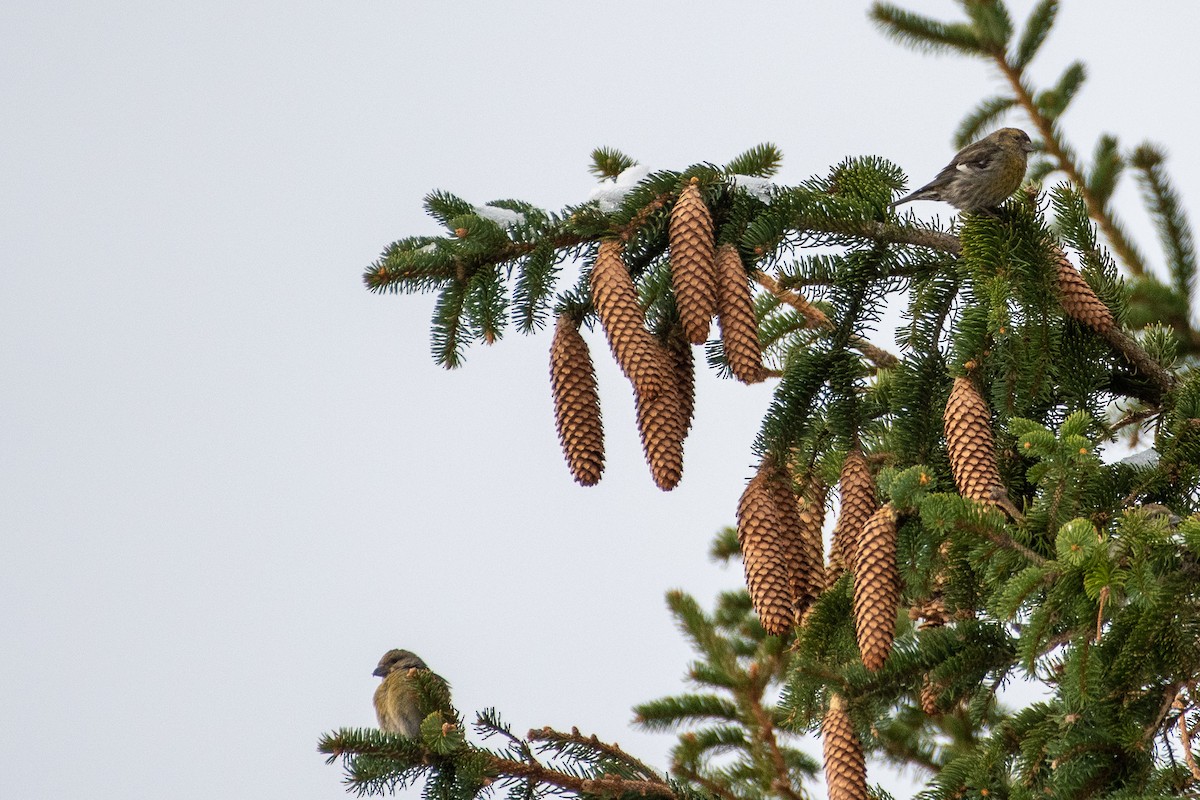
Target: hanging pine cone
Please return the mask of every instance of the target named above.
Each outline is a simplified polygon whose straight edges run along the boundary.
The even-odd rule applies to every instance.
[[[673,285],[677,306],[687,339],[694,344],[703,344],[706,340],[716,301],[716,283],[714,263],[714,225],[711,214],[702,197],[698,179],[693,178],[682,191],[671,212],[669,228],[670,259]]]
[[[808,609],[824,590],[825,586],[822,534],[824,515],[824,493],[818,482],[812,480],[805,495],[799,497],[794,491],[790,475],[781,469],[769,483],[776,503],[777,514],[785,538],[789,580],[797,623],[804,619]]]
[[[976,501],[998,504],[1007,497],[998,469],[988,406],[968,378],[956,378],[944,411],[944,429],[950,463],[956,486],[962,496]]]
[[[747,384],[761,382],[767,375],[763,365],[753,300],[746,273],[736,248],[730,244],[723,244],[717,249],[716,258],[717,286],[717,313],[726,360],[735,378]]]
[[[669,491],[677,486],[682,476],[683,458],[683,445],[687,430],[688,418],[685,411],[685,403],[679,387],[672,383],[648,399],[635,392],[637,421],[644,453],[655,483],[662,491]]]
[[[572,319],[566,315],[558,317],[550,354],[550,371],[557,429],[564,456],[575,481],[584,486],[595,485],[600,479],[604,466],[604,440],[596,377],[587,344]]]
[[[615,359],[640,396],[651,399],[670,381],[661,346],[645,328],[644,312],[641,307],[636,289],[623,261],[622,244],[616,240],[605,240],[600,243],[598,253],[590,278],[591,295]]]
[[[882,667],[890,652],[894,638],[900,593],[896,556],[897,516],[890,503],[878,509],[868,520],[862,529],[858,544],[858,555],[854,573],[854,609],[856,638],[861,652],[863,664],[868,670],[876,671]]]
[[[939,697],[943,689],[932,681],[927,673],[923,679],[922,686],[919,697],[920,705],[925,716],[936,716],[940,713],[939,702]]]
[[[842,698],[837,694],[831,694],[829,706],[821,725],[822,730],[825,779],[829,800],[867,800],[866,771],[864,753]]]
[[[1098,331],[1107,332],[1116,326],[1113,315],[1075,268],[1065,253],[1058,246],[1052,246],[1052,251],[1056,259],[1056,269],[1061,305],[1068,316]]]
[[[815,478],[810,480],[800,501],[799,514],[802,534],[799,548],[793,548],[792,562],[794,573],[801,575],[814,602],[827,587],[824,560],[823,531],[825,518],[825,487]],[[807,609],[801,609],[802,619],[806,616]]]
[[[909,619],[915,621],[919,620],[918,629],[925,630],[944,626],[949,619],[940,590],[945,583],[944,573],[934,577],[934,585],[937,593],[923,602],[915,605],[909,609]],[[935,716],[940,712],[939,697],[944,687],[933,681],[928,672],[923,677],[922,684],[919,694],[919,702],[923,712],[928,716]]]
[[[747,588],[762,626],[770,635],[785,635],[791,627],[793,620],[793,605],[787,570],[787,545],[782,536],[775,498],[764,473],[761,469],[751,480],[740,498],[737,515],[739,544],[741,548]]]
[[[918,627],[919,631],[929,628],[940,627],[946,624],[950,618],[945,606],[944,598],[939,591],[945,582],[942,574],[934,577],[934,586],[939,592],[922,602],[913,605],[909,610],[909,619],[915,622],[919,620]]]
[[[858,449],[852,449],[846,456],[839,479],[839,488],[841,503],[839,517],[835,525],[831,546],[828,581],[832,585],[845,570],[853,570],[857,543],[862,527],[878,506],[875,494],[875,486],[866,459]]]
[[[692,426],[695,396],[695,370],[693,353],[680,328],[676,327],[667,338],[666,347],[676,386],[678,390],[679,404],[678,409],[684,437]]]

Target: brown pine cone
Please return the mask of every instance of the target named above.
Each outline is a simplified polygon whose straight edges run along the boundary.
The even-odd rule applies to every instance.
[[[768,479],[775,500],[777,514],[785,540],[789,579],[797,623],[805,618],[807,610],[825,589],[825,581],[822,535],[824,516],[824,493],[818,482],[812,480],[805,495],[801,496],[795,493],[790,474],[785,470],[777,470]]]
[[[680,388],[672,382],[649,399],[635,392],[637,420],[644,453],[655,483],[662,491],[669,491],[677,486],[682,477],[683,459],[683,446],[689,420],[686,415],[685,402]]]
[[[575,481],[584,486],[594,485],[599,481],[604,468],[604,447],[603,430],[596,377],[587,344],[572,319],[566,315],[558,317],[550,354],[550,371],[557,429],[564,456]]]
[[[920,693],[919,700],[923,713],[927,716],[936,716],[940,713],[939,702],[939,696],[942,690],[940,686],[932,682],[928,674],[926,674],[923,679],[922,687]]]
[[[976,501],[1000,505],[1008,498],[999,474],[991,425],[991,415],[987,405],[969,378],[956,378],[944,412],[944,429],[949,459],[956,486],[962,496]]]
[[[822,730],[825,780],[829,800],[868,800],[865,759],[861,743],[854,729],[843,699],[837,694],[831,694],[829,706],[821,725]]]
[[[763,365],[753,298],[744,268],[736,248],[730,244],[723,244],[717,249],[716,258],[717,286],[717,313],[726,360],[734,376],[743,383],[750,384],[760,382],[766,378],[766,371]]]
[[[703,344],[706,340],[716,301],[716,283],[714,263],[714,226],[711,214],[703,199],[697,179],[693,179],[682,191],[671,212],[669,228],[670,258],[673,286],[676,302],[687,339],[694,344]]]
[[[640,396],[648,399],[654,397],[669,381],[668,369],[661,344],[646,330],[644,315],[635,286],[624,264],[622,244],[616,240],[605,240],[599,243],[599,250],[590,278],[591,295],[615,359]]]
[[[785,635],[793,625],[793,605],[787,567],[787,544],[783,537],[775,496],[764,473],[761,469],[751,480],[740,498],[737,515],[739,543],[741,547],[747,588],[762,626],[770,635]]]
[[[829,560],[827,583],[832,585],[844,571],[853,570],[857,543],[862,527],[878,506],[876,498],[874,481],[865,458],[859,449],[852,449],[845,458],[839,480],[839,488],[841,503],[839,517],[835,525]]]
[[[889,655],[894,639],[900,592],[896,555],[897,516],[890,503],[878,509],[868,520],[862,530],[858,544],[858,555],[854,573],[854,609],[856,638],[861,652],[863,664],[868,670],[875,671],[881,668]]]
[[[680,424],[684,436],[690,430],[693,421],[695,394],[695,374],[694,359],[691,347],[684,337],[682,330],[677,327],[668,336],[666,345],[675,385],[678,389]]]
[[[1098,331],[1107,332],[1116,326],[1115,320],[1111,312],[1076,269],[1062,249],[1052,245],[1052,252],[1056,259],[1056,269],[1061,305],[1068,316]]]

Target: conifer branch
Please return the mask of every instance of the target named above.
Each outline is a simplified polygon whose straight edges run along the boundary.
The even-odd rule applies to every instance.
[[[1043,112],[1025,83],[1023,66],[1012,62],[1003,51],[993,51],[991,55],[997,67],[1014,92],[1017,103],[1026,113],[1042,138],[1046,153],[1051,157],[1055,164],[1077,188],[1087,207],[1089,215],[1103,231],[1114,251],[1134,276],[1141,276],[1147,272],[1142,257],[1130,240],[1105,202],[1096,194],[1073,155],[1061,139],[1052,119]]]
[[[752,732],[755,738],[759,739],[765,747],[776,776],[772,783],[772,788],[785,798],[792,800],[806,800],[802,794],[797,792],[792,785],[789,771],[786,762],[775,735],[774,722],[762,704],[762,697],[768,681],[758,679],[756,675],[758,664],[751,665],[750,683],[745,692],[748,706],[756,724]]]
[[[963,250],[958,236],[931,229],[874,222],[868,222],[846,227],[826,225],[812,227],[825,232],[851,232],[878,242],[910,244],[957,255]],[[1174,386],[1174,378],[1129,335],[1114,325],[1107,330],[1095,330],[1097,334],[1128,360],[1137,370],[1151,381],[1156,391],[1151,399],[1156,402]],[[781,288],[771,276],[757,271],[755,278],[757,282],[781,300],[796,309],[815,327],[831,329],[833,324],[825,314],[798,294]],[[861,337],[853,336],[852,345],[880,367],[893,367],[900,363],[897,357],[876,347]]]
[[[755,272],[754,280],[780,300],[798,311],[814,327],[830,331],[834,330],[834,325],[827,315],[796,292],[782,288],[773,277],[763,272]],[[850,344],[877,366],[883,368],[893,368],[901,362],[899,358],[861,336],[856,334],[850,334]]]
[[[729,786],[706,777],[691,767],[676,763],[675,771],[682,778],[695,783],[723,800],[744,800],[730,790]]]
[[[1157,713],[1151,723],[1146,726],[1143,732],[1143,742],[1149,742],[1157,735],[1161,727],[1168,716],[1183,683],[1182,680],[1168,684],[1165,688],[1163,694],[1163,701]]]
[[[961,253],[961,243],[957,236],[936,229],[867,220],[840,220],[836,221],[802,218],[795,221],[799,229],[854,236],[870,240],[883,244],[905,244],[928,248],[957,255]]]
[[[1165,369],[1125,331],[1115,326],[1105,331],[1096,331],[1097,335],[1107,342],[1133,365],[1136,370],[1151,381],[1156,391],[1148,399],[1156,404],[1162,402],[1162,397],[1174,387],[1176,381],[1169,371]]]
[[[1200,766],[1197,762],[1192,745],[1192,733],[1188,728],[1186,716],[1187,706],[1183,703],[1181,695],[1177,695],[1173,703],[1173,708],[1180,712],[1178,723],[1180,739],[1184,754],[1185,761],[1194,779],[1200,781]]]
[[[979,524],[969,520],[958,520],[955,526],[962,530],[980,535],[999,546],[1017,552],[1036,566],[1043,566],[1048,563],[1047,559],[1026,546],[1018,542],[1009,535]]]
[[[649,781],[663,784],[667,784],[655,769],[622,750],[616,743],[610,744],[602,741],[594,734],[586,737],[574,726],[569,733],[563,733],[547,726],[540,729],[530,730],[527,735],[528,740],[558,745],[563,743],[576,745],[588,750],[602,753],[615,761],[627,764]]]
[[[552,786],[582,795],[598,795],[606,797],[618,797],[629,794],[645,797],[679,798],[677,794],[667,783],[660,780],[640,780],[621,778],[611,774],[593,778],[583,778],[533,763],[518,761],[490,754],[487,760],[489,772],[499,777],[508,777],[521,779]]]

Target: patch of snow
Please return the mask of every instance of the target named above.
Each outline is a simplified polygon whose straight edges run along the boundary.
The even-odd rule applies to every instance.
[[[735,187],[745,191],[768,206],[772,200],[772,195],[776,187],[769,179],[756,176],[733,174],[730,177]]]
[[[437,244],[434,242],[432,242],[422,247],[417,249],[416,252],[423,253],[432,253],[437,251]]]
[[[491,205],[473,206],[473,212],[480,217],[493,222],[503,227],[511,227],[524,224],[525,218],[522,213]]]
[[[617,210],[626,196],[644,179],[650,174],[650,168],[639,164],[635,164],[621,172],[615,179],[606,179],[590,193],[588,200],[597,200],[601,211],[605,213],[611,213]]]
[[[1160,456],[1156,449],[1151,447],[1121,459],[1115,463],[1118,463],[1136,467],[1151,467],[1156,465],[1159,461]]]

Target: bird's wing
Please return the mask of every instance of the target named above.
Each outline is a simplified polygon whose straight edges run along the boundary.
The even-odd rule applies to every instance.
[[[959,151],[943,171],[943,175],[955,172],[961,172],[969,174],[986,170],[1001,151],[995,144],[985,141],[981,141],[972,144]]]

